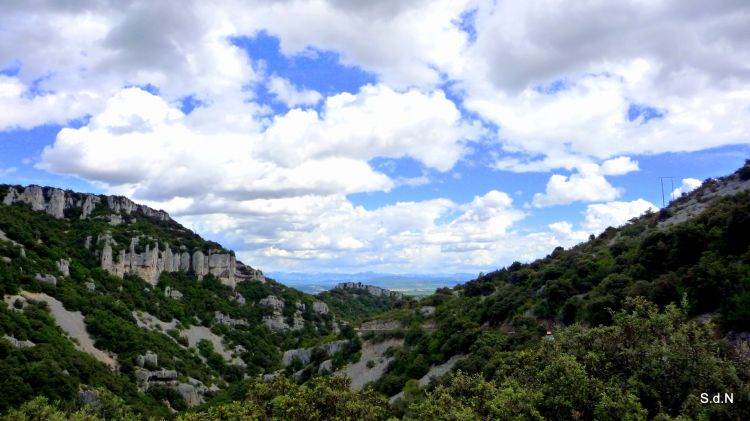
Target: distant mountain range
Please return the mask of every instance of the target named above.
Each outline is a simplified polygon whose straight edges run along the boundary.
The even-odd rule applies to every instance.
[[[343,282],[360,282],[400,292],[407,295],[428,295],[434,292],[437,288],[446,287],[452,287],[456,285],[476,278],[476,274],[462,273],[432,274],[410,274],[406,275],[371,272],[370,271],[350,274],[332,273],[269,272],[266,274],[281,283],[307,293],[317,293],[332,289],[337,284]]]

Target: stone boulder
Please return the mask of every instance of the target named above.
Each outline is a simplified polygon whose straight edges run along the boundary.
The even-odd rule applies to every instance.
[[[322,362],[319,367],[318,372],[319,375],[327,374],[332,372],[333,370],[333,361],[330,359]]]
[[[40,282],[54,286],[58,285],[57,284],[57,279],[55,276],[47,274],[41,275],[43,274],[37,273],[35,277],[36,280]]]
[[[318,314],[326,314],[330,311],[329,310],[328,306],[324,302],[316,301],[314,302],[313,303],[313,311]]]
[[[143,367],[147,366],[158,367],[158,355],[150,350],[142,355],[138,355],[136,361],[139,367]]]
[[[64,277],[66,277],[70,276],[69,267],[70,263],[68,260],[64,259],[60,259],[60,260],[56,262],[57,267]]]
[[[270,308],[275,312],[281,312],[285,306],[283,301],[273,295],[270,295],[264,298],[259,301],[259,305]]]

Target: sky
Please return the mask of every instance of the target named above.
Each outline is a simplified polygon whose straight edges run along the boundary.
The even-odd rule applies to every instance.
[[[124,195],[162,210],[201,235],[232,248],[243,262],[268,271],[349,273],[369,271],[395,273],[486,272],[512,263],[544,256],[557,246],[569,247],[610,226],[616,226],[698,186],[703,179],[730,174],[750,156],[750,5],[746,1],[642,0],[568,2],[483,0],[147,1],[70,0],[64,1],[8,1],[0,3],[0,183],[49,185],[78,191]]]

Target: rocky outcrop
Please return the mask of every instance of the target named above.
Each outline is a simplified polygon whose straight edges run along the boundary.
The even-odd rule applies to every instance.
[[[343,282],[345,283],[340,283],[335,286],[335,289],[350,290],[358,290],[365,291],[370,294],[376,296],[384,296],[394,298],[402,298],[402,294],[397,292],[375,286],[362,284],[361,282]]]
[[[313,311],[318,314],[326,314],[330,311],[329,310],[328,306],[324,303],[319,301],[315,301],[314,303],[313,301]]]
[[[240,305],[245,305],[246,303],[246,299],[240,294],[236,292],[235,293],[231,299],[236,302]]]
[[[302,349],[296,349],[285,351],[282,357],[282,366],[286,367],[290,365],[295,360],[299,360],[304,366],[310,362],[313,348],[304,348]]]
[[[97,204],[102,200],[97,196],[91,195],[87,195],[83,200],[81,207],[81,214],[80,219],[87,219],[91,214],[94,210]]]
[[[7,205],[19,202],[31,205],[32,210],[45,212],[58,219],[64,218],[65,209],[81,208],[81,219],[87,219],[102,200],[100,196],[96,195],[75,193],[61,189],[31,185],[24,188],[15,186],[9,187],[8,191],[3,199],[3,203]],[[155,210],[147,206],[134,203],[130,199],[120,196],[104,196],[108,207],[116,215],[123,213],[127,215],[134,213],[140,213],[145,216],[163,221],[172,220],[164,210]]]
[[[454,367],[456,363],[466,358],[466,355],[455,355],[442,364],[431,366],[428,372],[424,376],[419,379],[419,387],[425,387],[431,383],[436,379],[438,379],[446,374]],[[389,401],[391,404],[404,397],[404,392],[402,391],[390,398]]]
[[[158,381],[171,381],[177,379],[177,372],[174,370],[157,370],[153,371],[142,369],[136,369],[135,375],[138,380],[143,383]]]
[[[106,235],[98,240],[103,243],[101,258],[101,267],[106,271],[122,278],[126,274],[135,274],[153,285],[157,283],[161,272],[193,272],[199,279],[210,273],[216,276],[223,284],[235,288],[238,279],[235,275],[237,263],[234,256],[229,253],[210,250],[207,256],[202,250],[196,250],[192,255],[187,252],[179,253],[173,253],[168,243],[162,251],[158,242],[146,239],[145,251],[138,253],[136,249],[141,243],[141,238],[135,237],[131,239],[129,250],[121,249],[116,259],[112,249],[118,245],[110,236]]]
[[[103,269],[122,278],[126,274],[135,274],[152,284],[156,283],[161,272],[193,272],[200,278],[208,274],[213,274],[225,284],[234,288],[238,282],[247,281],[266,282],[262,271],[238,262],[233,254],[222,250],[180,250],[174,253],[167,244],[163,250],[151,239],[146,246],[146,250],[136,252],[134,246],[138,244],[138,239],[131,243],[130,249],[119,248],[110,237],[106,236],[103,241],[101,237],[95,244],[101,247],[100,261]],[[102,215],[97,214],[96,218],[105,219],[114,227],[127,221],[134,222],[133,215],[137,214],[157,220],[174,222],[166,212],[138,204],[123,196],[103,196],[77,193],[55,188],[35,186],[9,186],[5,195],[2,199],[3,204],[26,203],[35,211],[43,211],[56,218],[64,218],[66,210],[79,208],[81,220],[90,218],[97,207],[106,205],[110,213]],[[87,237],[85,243],[86,250],[92,248],[93,238]]]
[[[255,269],[240,262],[236,260],[235,265],[235,277],[237,280],[237,282],[246,281],[255,281],[263,283],[265,282],[265,278],[262,271],[258,269]]]
[[[21,340],[17,339],[14,337],[6,335],[2,337],[9,342],[15,347],[18,348],[25,348],[34,347],[35,345],[32,341],[26,340]]]
[[[215,311],[215,320],[217,323],[232,327],[242,326],[246,326],[249,324],[245,320],[237,319],[233,319],[233,318],[218,311]]]
[[[57,279],[55,276],[47,274],[41,275],[43,274],[37,273],[34,279],[40,282],[54,286],[58,285],[57,284]]]
[[[113,213],[123,213],[127,215],[130,215],[134,213],[139,212],[148,217],[164,221],[172,220],[164,210],[155,210],[147,206],[134,203],[134,202],[126,197],[120,196],[106,196],[106,203]]]
[[[293,317],[292,325],[287,324],[283,314],[283,310],[285,306],[283,301],[272,295],[270,295],[259,301],[259,305],[272,309],[272,314],[264,316],[263,322],[271,331],[299,330],[304,328],[304,321],[301,310],[296,310]]]
[[[179,291],[168,286],[167,285],[164,292],[165,296],[169,297],[176,300],[180,300],[183,298],[183,294]]]
[[[172,389],[178,392],[182,397],[188,407],[193,407],[199,405],[204,402],[202,394],[208,390],[203,385],[203,390],[193,384],[183,383],[179,383],[172,386]]]
[[[270,308],[275,312],[280,312],[285,308],[284,302],[273,295],[270,295],[264,298],[259,301],[259,305]]]
[[[136,361],[138,366],[143,367],[149,366],[152,367],[158,367],[158,355],[150,350],[142,355],[138,355]]]
[[[287,367],[295,360],[299,360],[304,365],[310,363],[313,351],[315,347],[304,348],[285,351],[282,357],[282,366]],[[346,340],[340,340],[327,343],[317,347],[323,351],[328,356],[332,356],[344,350],[344,346],[350,341]]]
[[[57,267],[58,269],[64,277],[66,277],[70,276],[69,267],[70,262],[68,260],[64,259],[60,259],[60,260],[56,262]]]
[[[327,374],[332,372],[333,370],[333,361],[329,359],[330,360],[326,360],[321,363],[318,369],[318,374],[321,375]]]

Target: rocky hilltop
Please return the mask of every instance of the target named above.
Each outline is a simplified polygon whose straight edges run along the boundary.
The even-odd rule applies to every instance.
[[[234,288],[237,282],[251,280],[263,282],[265,278],[262,272],[237,261],[233,253],[214,248],[189,250],[184,244],[173,251],[168,243],[159,244],[158,240],[142,236],[134,236],[129,239],[129,246],[126,250],[108,232],[97,237],[96,242],[92,245],[92,237],[87,237],[84,246],[88,249],[95,246],[102,269],[121,278],[127,274],[137,275],[154,286],[163,272],[177,272],[194,273],[199,279],[208,274],[213,274],[224,284]],[[138,216],[179,226],[164,210],[156,210],[145,205],[138,204],[124,196],[99,195],[80,193],[54,188],[31,185],[26,187],[16,186],[8,186],[2,202],[6,205],[17,203],[29,204],[34,211],[43,211],[57,219],[78,218],[82,220],[94,218],[107,220],[110,226],[118,226],[125,222],[136,223]],[[146,249],[138,252],[141,245]]]
[[[344,282],[336,285],[333,289],[346,290],[357,290],[364,291],[372,295],[377,297],[381,297],[402,298],[402,294],[398,292],[378,287],[377,286],[367,285],[360,282]]]
[[[168,221],[172,220],[164,210],[155,210],[147,206],[138,204],[123,196],[113,196],[78,193],[57,188],[30,185],[26,187],[10,186],[2,202],[7,205],[19,202],[31,205],[32,210],[43,211],[58,219],[65,218],[65,210],[80,209],[80,219],[85,219],[90,216],[97,206],[105,202],[107,206],[115,215],[121,213],[129,215],[136,213],[163,221]]]

